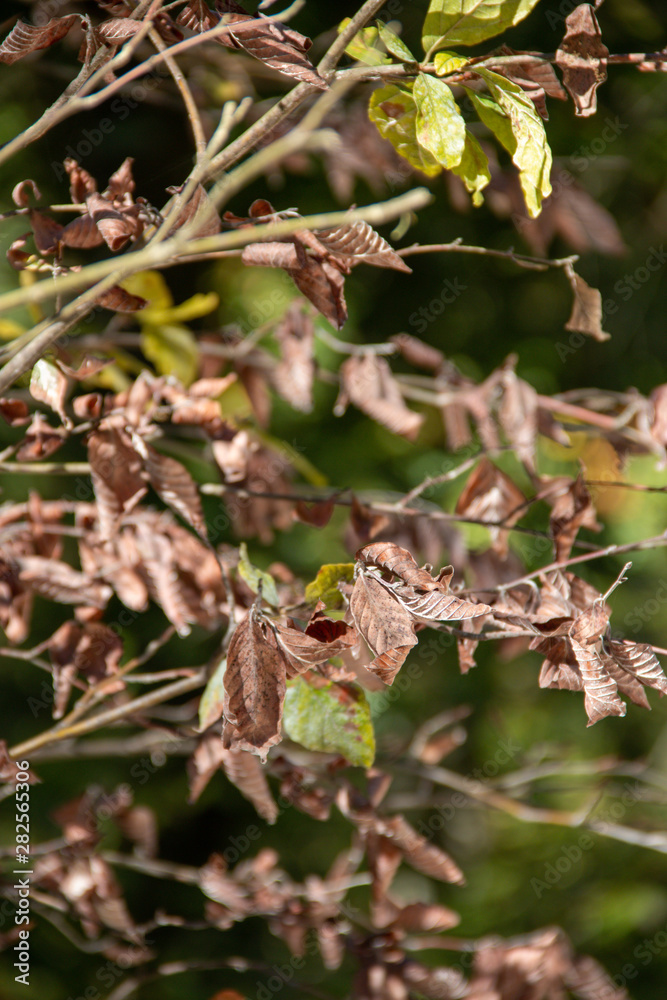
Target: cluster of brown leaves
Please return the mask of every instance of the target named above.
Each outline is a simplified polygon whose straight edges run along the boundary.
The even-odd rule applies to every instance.
[[[42,196],[33,180],[22,181],[14,187],[13,198],[19,212],[28,216],[32,229],[14,240],[6,253],[9,263],[17,270],[40,271],[48,270],[57,275],[80,270],[80,265],[65,266],[62,259],[65,248],[90,249],[105,245],[113,253],[118,253],[130,242],[140,238],[147,223],[154,221],[150,207],[142,198],[135,201],[133,195],[135,184],[132,174],[132,158],[128,157],[109,179],[105,190],[100,194],[96,179],[70,157],[63,162],[69,178],[71,203],[80,214],[64,226],[42,211],[30,206],[31,197],[39,201]],[[134,312],[147,304],[143,298],[130,294],[119,286],[115,286],[97,298],[98,304],[113,311]],[[31,237],[37,254],[25,249]]]
[[[412,273],[410,269],[388,243],[365,222],[345,223],[335,229],[315,231],[301,230],[278,241],[268,239],[244,247],[242,261],[248,265],[283,268],[287,272],[297,287],[335,328],[340,329],[347,319],[347,308],[344,295],[344,277],[356,265],[360,263]],[[248,219],[225,212],[223,222],[236,229],[298,216],[293,212],[276,212],[272,205],[264,199],[258,199],[250,206]]]
[[[329,664],[330,658],[342,655],[363,638],[374,657],[368,664],[367,670],[386,684],[392,684],[410,649],[417,644],[416,625],[437,622],[456,622],[488,614],[492,609],[484,604],[463,601],[450,592],[449,586],[453,573],[452,567],[447,567],[434,579],[427,570],[419,568],[409,552],[391,543],[375,543],[357,552],[356,581],[349,598],[349,610],[345,621],[334,621],[326,615],[319,603],[304,630],[297,629],[290,619],[283,625],[254,605],[236,629],[229,646],[224,680],[223,741],[227,749],[247,750],[265,759],[269,749],[282,739],[281,722],[287,679],[316,669],[328,680],[340,680],[340,671]]]
[[[277,20],[269,19],[260,12],[256,17],[251,16],[235,0],[216,0],[214,11],[202,0],[186,0],[174,20],[166,12],[144,13],[142,18],[133,17],[133,8],[121,0],[110,2],[97,1],[97,5],[110,17],[94,25],[89,17],[76,14],[52,17],[47,23],[38,26],[19,20],[0,45],[0,63],[11,64],[36,51],[48,48],[62,39],[78,24],[85,34],[79,53],[79,60],[88,63],[101,46],[107,46],[112,52],[134,36],[142,27],[142,23],[150,16],[163,41],[170,46],[184,38],[181,27],[200,35],[222,23],[229,25],[229,30],[214,37],[211,41],[236,50],[241,50],[282,75],[308,84],[319,89],[326,89],[327,83],[318,73],[306,55],[312,44],[311,40]]]
[[[403,902],[391,888],[402,864],[445,884],[464,885],[464,875],[447,852],[417,832],[401,814],[389,814],[381,808],[392,778],[379,770],[369,770],[364,792],[331,769],[318,775],[282,757],[272,760],[272,773],[280,780],[282,805],[293,805],[317,819],[326,820],[333,804],[356,830],[351,845],[338,856],[324,876],[310,875],[300,884],[278,865],[277,852],[266,848],[230,867],[221,855],[213,853],[201,867],[178,866],[178,878],[195,886],[204,898],[204,918],[210,927],[223,931],[250,918],[262,916],[295,957],[302,959],[315,939],[326,969],[336,970],[347,955],[357,967],[350,996],[358,1000],[408,1000],[415,992],[433,1000],[514,1000],[519,996],[558,1000],[569,990],[583,1000],[628,1000],[625,990],[615,987],[603,968],[590,956],[577,956],[560,928],[546,928],[519,939],[482,939],[476,943],[471,979],[449,965],[429,965],[413,958],[415,949],[458,925],[459,914],[439,902]],[[127,968],[144,964],[154,957],[145,940],[156,926],[184,926],[183,917],[162,912],[140,925],[133,919],[111,865],[103,855],[102,816],[133,846],[132,866],[149,874],[161,869],[167,875],[173,865],[157,860],[157,823],[152,809],[134,804],[128,786],[122,785],[108,794],[97,785],[58,809],[52,818],[62,829],[62,840],[40,854],[34,863],[33,885],[38,888],[40,905],[55,910],[100,946],[103,954]],[[362,911],[348,898],[351,887],[369,882],[368,912]],[[227,761],[224,769],[233,775],[237,762]]]

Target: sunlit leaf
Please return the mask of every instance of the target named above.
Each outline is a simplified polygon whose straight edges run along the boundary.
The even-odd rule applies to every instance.
[[[369,705],[363,690],[355,685],[341,684],[326,681],[311,674],[309,680],[300,677],[288,682],[283,715],[283,727],[286,734],[294,741],[311,750],[340,754],[352,764],[364,767],[371,767],[375,753],[375,741]]]
[[[469,89],[469,95],[482,121],[510,154],[514,163],[519,168],[519,177],[528,213],[533,219],[540,214],[542,200],[551,194],[550,174],[552,163],[551,151],[547,141],[543,122],[532,102],[518,85],[491,71],[480,69],[479,73],[487,83],[492,99]]]
[[[431,0],[424,23],[422,42],[425,53],[435,48],[459,45],[473,45],[493,37],[526,17],[539,0]]]
[[[339,564],[327,564],[322,566],[318,572],[316,578],[305,587],[305,600],[309,603],[315,603],[321,599],[328,608],[339,607],[343,606],[343,598],[337,586],[339,581],[352,582],[354,573],[354,563],[343,563]]]
[[[261,588],[262,598],[275,607],[280,604],[274,579],[270,574],[255,567],[250,561],[248,557],[247,547],[245,543],[241,543],[239,550],[240,559],[238,565],[238,573],[254,593],[258,594]]]
[[[464,150],[460,163],[451,168],[453,173],[460,177],[466,188],[472,195],[473,204],[478,208],[483,202],[482,190],[490,183],[491,176],[487,157],[476,139],[468,129],[466,129]]]
[[[405,44],[398,35],[385,25],[382,21],[378,21],[378,30],[380,38],[388,51],[398,59],[402,61],[415,62],[415,58]]]
[[[441,166],[435,157],[425,148],[420,145],[417,139],[417,107],[409,84],[401,87],[392,84],[375,90],[370,98],[369,115],[383,137],[389,140],[399,154],[405,158],[410,164],[429,176],[434,176],[441,172]]]
[[[378,29],[372,26],[368,26],[359,31],[348,44],[345,51],[350,58],[368,65],[374,66],[391,63],[389,57],[376,46],[378,35]],[[337,26],[339,34],[350,24],[351,18],[346,18]]]
[[[465,144],[465,124],[450,88],[446,83],[428,74],[421,73],[415,82],[413,92],[414,99],[417,106],[416,131],[417,140],[421,148],[426,150],[443,166],[450,169],[461,163]]]

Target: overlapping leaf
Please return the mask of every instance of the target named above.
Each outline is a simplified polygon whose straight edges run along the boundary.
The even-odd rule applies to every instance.
[[[563,74],[563,81],[575,104],[575,115],[585,117],[595,114],[597,107],[596,88],[606,80],[606,68],[609,51],[602,41],[599,25],[591,4],[581,3],[566,18],[566,33],[556,53],[556,62]]]
[[[518,23],[530,13],[539,0],[430,0],[429,6],[422,32],[422,41],[425,52],[429,52],[435,46],[439,48],[460,45],[474,45],[498,34],[507,28]]]
[[[478,73],[487,83],[492,100],[469,89],[469,95],[482,121],[510,154],[514,163],[519,168],[519,177],[529,216],[534,219],[540,213],[542,200],[551,194],[550,174],[552,163],[552,154],[546,138],[543,122],[531,101],[517,84],[489,70],[479,68]]]

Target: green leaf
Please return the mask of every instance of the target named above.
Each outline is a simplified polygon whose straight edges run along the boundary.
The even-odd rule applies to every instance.
[[[535,6],[539,0],[431,0],[424,23],[422,41],[424,51],[430,54],[433,49],[447,46],[473,45],[495,36],[525,18]]]
[[[407,160],[410,164],[429,176],[435,176],[441,172],[441,166],[437,161],[417,140],[416,130],[417,124],[417,109],[410,84],[401,87],[390,85],[376,89],[370,97],[369,116],[380,132],[382,136],[390,141],[398,153]]]
[[[239,550],[238,574],[255,594],[259,593],[261,582],[262,597],[267,603],[275,607],[279,606],[279,600],[274,579],[270,574],[255,567],[250,561],[248,557],[247,547],[245,543],[241,543]]]
[[[487,186],[491,179],[487,157],[474,136],[466,129],[464,152],[460,164],[452,168],[452,172],[462,179],[467,189],[472,195],[473,204],[478,208],[483,202],[482,189]]]
[[[340,564],[326,564],[321,567],[314,581],[308,584],[305,589],[305,598],[306,602],[314,604],[319,600],[323,601],[328,608],[339,607],[343,605],[343,597],[337,587],[339,581],[353,582],[354,570],[354,563],[344,563]]]
[[[398,35],[386,26],[382,21],[377,21],[379,37],[389,52],[401,61],[410,62],[415,62],[417,61],[408,48]]]
[[[551,195],[550,175],[552,158],[543,123],[532,102],[518,85],[502,76],[489,70],[479,69],[478,73],[486,82],[493,100],[469,89],[469,94],[482,121],[492,132],[509,153],[520,172],[520,181],[528,213],[532,219],[540,214],[542,199]]]
[[[189,386],[197,377],[198,355],[197,342],[190,330],[183,326],[177,325],[165,324],[160,326],[144,325],[141,334],[141,348],[144,354],[152,363],[160,374],[176,376],[185,386]]]
[[[202,732],[221,718],[223,710],[224,688],[224,679],[226,668],[226,657],[223,657],[208,681],[199,703],[199,731]]]
[[[355,685],[329,682],[313,674],[311,684],[301,677],[288,681],[283,714],[283,728],[288,737],[310,750],[340,754],[353,765],[370,767],[374,761],[375,751],[375,739],[370,713],[370,707],[363,690]]]
[[[391,63],[390,58],[375,46],[378,36],[378,30],[373,26],[362,28],[346,46],[345,53],[355,60],[373,66]],[[337,30],[339,35],[347,27],[352,18],[345,18],[339,25]]]
[[[419,145],[429,153],[444,167],[451,169],[461,162],[465,144],[465,124],[450,88],[446,83],[433,76],[421,73],[415,82],[413,93],[417,109],[416,132]]]
[[[446,75],[457,71],[468,63],[469,59],[448,51],[437,53],[434,59],[434,63],[436,74],[440,76]]]

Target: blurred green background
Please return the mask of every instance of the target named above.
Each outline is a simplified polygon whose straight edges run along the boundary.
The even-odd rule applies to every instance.
[[[644,395],[667,380],[667,283],[663,266],[628,294],[632,279],[667,235],[667,76],[614,65],[598,94],[598,115],[576,120],[571,103],[549,102],[548,135],[557,163],[614,216],[627,249],[623,256],[583,252],[578,270],[611,306],[603,322],[612,339],[602,344],[590,340],[565,355],[571,295],[563,274],[526,272],[507,262],[455,254],[414,257],[412,277],[361,266],[346,281],[350,318],[340,336],[356,342],[381,341],[400,331],[418,332],[476,380],[484,378],[513,351],[519,355],[518,373],[544,394],[591,386],[622,392],[633,386]],[[405,870],[397,881],[406,899],[441,900],[462,914],[456,936],[513,935],[557,923],[570,935],[577,950],[595,955],[636,1000],[664,1000],[667,977],[667,898],[664,854],[599,836],[553,887],[536,891],[534,883],[581,837],[580,831],[522,823],[496,811],[461,809],[436,837],[457,860],[469,879],[466,889],[445,887]],[[562,770],[533,789],[532,803],[568,809],[588,803],[603,817],[631,777],[602,780],[571,773],[576,765],[611,755],[636,764],[647,760],[663,782],[616,821],[633,828],[666,829],[667,709],[653,691],[651,715],[631,705],[625,719],[608,719],[587,730],[581,696],[537,688],[539,657],[531,652],[506,659],[489,643],[478,652],[478,670],[460,677],[453,646],[439,648],[434,664],[425,638],[413,655],[421,676],[376,718],[380,764],[396,768],[395,796],[414,791],[415,779],[400,770],[400,757],[417,725],[443,709],[470,705],[466,741],[444,763],[465,775],[493,759],[501,739],[521,746],[505,771],[542,762],[563,762]],[[154,807],[160,820],[160,857],[197,866],[255,823],[263,830],[259,846],[277,849],[281,865],[296,879],[324,873],[349,840],[350,826],[335,812],[325,825],[290,809],[268,828],[220,773],[195,806],[186,806],[187,782],[181,757],[157,767],[131,759],[105,758],[34,764],[44,783],[32,788],[33,843],[58,835],[50,812],[94,782],[110,790],[120,782],[132,785],[136,802]],[[331,416],[336,387],[319,384],[314,412],[305,417],[275,399],[269,432],[299,450],[333,486],[404,492],[450,462],[439,421],[431,414],[416,445],[398,439],[351,408],[342,419]],[[135,157],[137,192],[160,206],[166,185],[181,183],[191,164],[191,139],[177,99],[167,81],[123,116],[108,110],[116,128],[80,162],[103,182],[127,154]],[[75,49],[62,43],[37,58],[0,69],[0,141],[5,141],[33,122],[74,74]],[[436,198],[408,230],[401,243],[452,241],[532,252],[510,221],[484,207],[463,212],[454,208],[444,178],[428,182]],[[111,983],[98,974],[106,961],[76,947],[43,920],[32,934],[32,994],[46,1000],[85,996],[86,986],[106,997]],[[613,594],[615,632],[667,647],[665,549],[635,553],[629,582]],[[243,322],[259,296],[274,287],[281,275],[226,264],[173,268],[165,275],[176,302],[214,288],[221,296],[219,323]],[[288,949],[257,919],[224,932],[165,929],[153,933],[154,945],[162,958],[217,958],[236,954],[280,964],[288,960]],[[66,187],[54,168],[106,112],[100,109],[64,123],[18,156],[0,172],[3,207],[15,182],[32,176],[49,202],[65,201]],[[250,556],[263,566],[280,559],[308,580],[323,562],[349,558],[342,541],[344,517],[339,512],[324,531],[298,524],[266,548],[250,540]],[[655,51],[667,42],[667,9],[641,0],[607,0],[597,14],[610,52]],[[296,205],[303,214],[338,207],[320,164],[315,159],[297,173],[286,169],[254,184],[228,207],[243,216],[254,197],[268,197],[278,209]],[[606,527],[600,536],[583,535],[602,544],[649,536],[665,529],[665,495],[607,491],[599,498]],[[31,713],[28,698],[39,698],[45,675],[24,663],[6,658],[2,667],[3,736],[10,746],[49,725],[49,712]],[[148,920],[157,907],[195,919],[203,912],[198,889],[117,871],[136,921]],[[141,1000],[182,996],[203,1000],[227,985],[255,997],[260,974],[212,971],[165,978],[141,988]],[[555,51],[571,4],[544,1],[523,24],[502,38],[517,49]],[[313,37],[356,10],[356,4],[309,0],[294,26]],[[172,640],[159,657],[160,667],[203,663],[216,641],[198,630],[187,640]],[[208,65],[195,71],[197,93],[213,114],[217,101],[239,95],[244,79],[218,77]],[[73,489],[71,479],[3,477],[4,500],[25,498],[30,488],[55,498]],[[422,333],[409,323],[414,312],[440,293],[446,278],[466,288]],[[335,996],[344,996],[352,969],[326,974],[311,960],[301,977]],[[411,0],[400,12],[404,38],[417,53],[425,1]],[[40,602],[31,643],[46,637],[67,617],[67,610]],[[605,591],[624,563],[609,557],[583,569],[581,575]],[[639,482],[666,483],[653,459],[632,459],[625,474]],[[541,458],[543,471],[576,470],[576,460],[545,446]],[[142,619],[142,635],[126,632],[129,655],[162,623],[155,609]],[[546,558],[520,535],[512,544],[531,569]],[[0,989],[6,997],[25,996],[7,964],[0,973]],[[429,498],[452,510],[461,480]],[[360,180],[351,199],[359,205],[376,200],[379,195]],[[14,220],[0,229],[2,252],[22,229]],[[17,274],[8,267],[0,270],[0,291],[17,287]],[[548,248],[552,257],[572,253],[572,246],[557,236]],[[601,133],[609,121],[621,124],[599,155]],[[6,803],[0,829],[7,844],[14,832]],[[28,3],[4,3],[2,16],[28,12]],[[321,346],[318,360],[331,367],[341,359]],[[544,528],[547,512],[541,507],[528,523]],[[432,809],[408,814],[415,824],[431,819]],[[461,958],[446,951],[427,956],[435,961]],[[104,846],[118,847],[118,835],[110,828]],[[483,545],[482,533],[464,533],[472,545]],[[511,456],[500,463],[511,473],[519,471]],[[198,325],[210,330],[216,318],[207,316]],[[0,443],[14,439],[3,424]],[[263,82],[262,96],[277,92]],[[72,5],[92,13],[92,3]],[[229,532],[215,541],[235,541]]]

